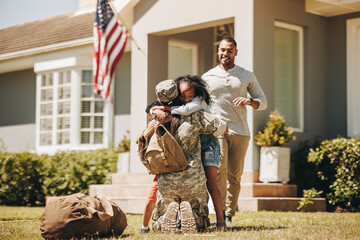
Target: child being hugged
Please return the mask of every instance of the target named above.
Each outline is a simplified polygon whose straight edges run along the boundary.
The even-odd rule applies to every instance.
[[[200,135],[201,143],[201,157],[207,180],[207,187],[214,204],[217,220],[217,228],[222,230],[226,229],[223,213],[221,197],[216,180],[220,157],[220,146],[217,137],[223,134],[226,128],[226,124],[223,121],[222,127],[218,129],[218,131],[213,134],[204,134]],[[211,103],[211,99],[207,89],[206,83],[198,76],[185,75],[174,80],[179,88],[180,96],[180,102],[185,105],[177,106],[156,106],[152,107],[150,113],[155,110],[159,110],[171,112],[172,115],[188,115],[197,111],[202,110],[209,113],[209,106]]]

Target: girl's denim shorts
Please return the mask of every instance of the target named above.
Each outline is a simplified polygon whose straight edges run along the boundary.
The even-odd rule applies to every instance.
[[[211,134],[202,134],[201,136],[200,134],[201,146],[201,156],[202,162],[204,167],[209,166],[214,166],[218,168],[219,168],[220,154],[220,145],[218,139]]]

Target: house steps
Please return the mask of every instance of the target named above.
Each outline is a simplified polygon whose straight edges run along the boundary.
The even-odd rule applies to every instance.
[[[257,182],[253,183],[243,179],[241,183],[241,190],[238,202],[238,211],[258,211],[262,210],[275,211],[297,211],[298,203],[301,199],[297,197],[297,186],[292,184],[272,183],[261,183]],[[125,213],[138,214],[142,214],[146,203],[148,193],[150,189],[154,176],[146,173],[117,173],[112,175],[112,184],[106,185],[91,185],[89,191],[89,195],[92,196],[99,193],[118,204]],[[307,211],[325,211],[326,209],[325,199],[320,198],[312,199],[315,204],[309,204],[302,210]],[[214,213],[213,209],[211,200],[209,205],[210,213]]]

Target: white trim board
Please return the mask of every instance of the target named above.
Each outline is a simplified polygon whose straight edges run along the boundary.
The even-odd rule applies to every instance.
[[[296,25],[285,23],[286,22],[275,21],[274,26],[298,32],[299,36],[299,66],[298,64],[299,72],[299,110],[300,124],[299,128],[291,126],[295,132],[304,132],[304,32],[303,27]]]
[[[347,83],[347,135],[350,137],[360,137],[360,98],[359,94],[360,90],[360,72],[359,68],[360,64],[360,18],[355,19],[347,20]]]

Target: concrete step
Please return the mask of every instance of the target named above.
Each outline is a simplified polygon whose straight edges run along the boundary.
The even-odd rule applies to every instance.
[[[112,184],[151,184],[153,180],[154,176],[147,173],[115,173],[117,174],[112,174]]]
[[[151,186],[151,184],[131,184],[133,185],[127,184],[114,184],[110,185],[90,185],[89,192],[89,196],[93,196],[99,193],[103,193],[101,194],[106,197],[112,197],[110,198],[117,197],[129,198],[134,197],[141,197],[145,198],[148,194]]]
[[[240,197],[297,197],[297,186],[295,185],[290,184],[272,183],[241,183],[241,186]]]
[[[110,200],[114,201],[122,210],[125,214],[129,213],[130,214],[143,214],[144,212],[145,206],[147,199],[146,197],[132,197],[126,198],[116,197],[112,197],[114,198],[110,198]]]
[[[326,202],[325,198],[314,198],[310,200],[313,201],[313,204],[309,204],[300,210],[297,209],[299,202],[302,198],[292,197],[250,197],[246,198],[241,196],[238,200],[238,209],[241,213],[241,211],[259,211],[263,210],[270,211],[296,211],[319,212],[326,212]]]

